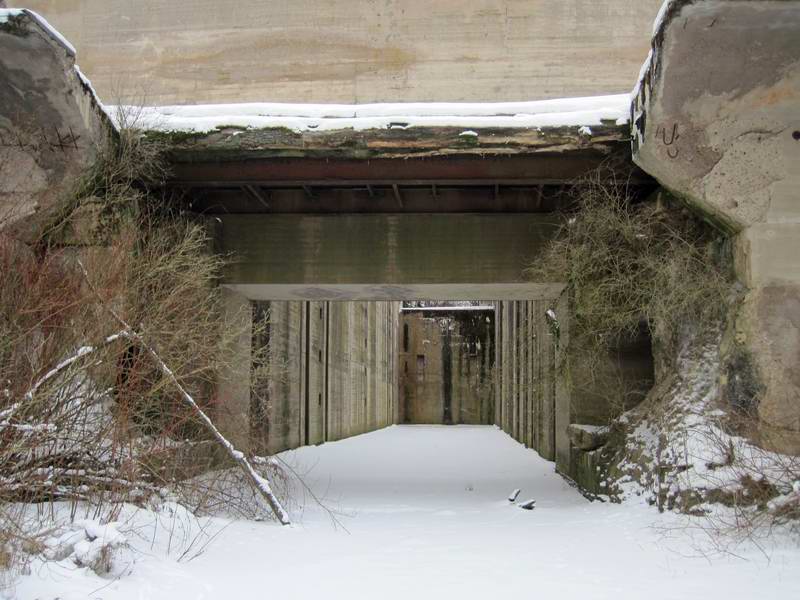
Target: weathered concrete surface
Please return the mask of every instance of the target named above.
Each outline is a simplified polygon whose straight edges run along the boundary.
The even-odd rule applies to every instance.
[[[249,448],[250,376],[252,357],[252,317],[250,301],[246,298],[229,290],[223,289],[223,305],[226,316],[225,322],[239,334],[231,342],[227,350],[229,354],[225,369],[220,375],[216,390],[215,419],[217,425],[238,448]]]
[[[16,223],[18,227],[24,227],[23,237],[31,238],[48,215],[48,211],[74,184],[75,179],[94,157],[97,144],[106,138],[108,124],[91,90],[75,68],[75,57],[71,48],[58,38],[46,24],[30,13],[10,10],[0,13],[0,142],[0,226]]]
[[[735,245],[736,272],[749,291],[725,352],[730,356],[750,355],[758,367],[759,413],[764,423],[778,429],[800,431],[800,221],[800,44],[800,2],[793,0],[771,1],[735,0],[680,1],[674,1],[653,41],[653,59],[634,105],[634,160],[662,183],[732,235]],[[723,379],[723,389],[731,390],[731,382]]]
[[[536,152],[564,153],[574,151],[597,154],[604,157],[619,149],[629,138],[628,126],[611,121],[585,129],[580,126],[526,127],[504,127],[488,124],[466,128],[450,126],[406,126],[399,117],[394,127],[355,130],[347,126],[331,131],[293,131],[284,127],[249,129],[229,126],[207,133],[165,132],[149,131],[148,137],[168,141],[172,149],[171,154],[177,162],[227,161],[269,157],[274,158],[300,157],[309,158],[398,158],[464,155],[509,155]],[[465,130],[475,134],[464,135]]]
[[[482,101],[564,97],[628,91],[647,53],[648,32],[662,0],[451,0],[435,3],[418,0],[302,0],[286,3],[240,0],[223,3],[212,0],[154,0],[145,6],[134,0],[28,0],[24,4],[42,13],[78,46],[83,66],[104,99],[140,103],[167,104],[252,101],[329,102]]]
[[[608,441],[609,431],[608,427],[597,426],[577,424],[570,424],[567,431],[570,441],[574,447],[582,451],[587,452],[595,450],[603,445]]]
[[[555,232],[557,225],[556,219],[548,215],[415,214],[393,215],[325,215],[222,215],[219,238],[220,250],[235,257],[224,273],[224,284],[301,284],[306,286],[325,284],[378,284],[401,287],[407,284],[448,284],[513,283],[522,281],[523,270]]]
[[[218,387],[219,402],[217,419],[221,429],[242,447],[272,454],[288,449],[340,439],[378,429],[396,422],[398,381],[396,332],[398,327],[399,305],[391,302],[358,302],[274,301],[253,303],[239,295],[227,292],[225,305],[229,316],[251,326],[259,334],[251,338],[244,334],[234,348],[233,372],[225,374]]]
[[[494,362],[494,310],[463,310],[448,312],[418,310],[406,310],[401,314],[398,336],[400,422],[415,424],[494,424],[494,388],[492,381]]]
[[[495,423],[518,441],[534,449],[544,458],[555,461],[558,470],[569,477],[571,449],[567,429],[572,417],[570,393],[565,376],[565,351],[569,338],[566,299],[554,296],[547,300],[505,301],[497,303],[495,340],[497,351],[495,371]],[[545,313],[549,309],[554,309],[558,322],[548,320]]]
[[[312,283],[282,284],[263,283],[249,284],[228,284],[224,286],[254,300],[306,300],[311,299],[333,301],[401,301],[410,299],[434,301],[447,301],[462,300],[466,298],[483,301],[548,299],[559,296],[565,285],[559,283],[541,284],[528,282],[512,283],[450,283],[416,284],[411,283],[400,285],[379,282],[358,284],[322,284]]]
[[[780,222],[794,217],[793,189],[786,180],[795,174],[800,143],[792,137],[798,126],[797,105],[800,89],[800,4],[792,0],[709,0],[701,2],[677,0],[655,37],[652,61],[635,103],[635,161],[671,189],[690,198],[722,224],[734,231],[776,219]]]

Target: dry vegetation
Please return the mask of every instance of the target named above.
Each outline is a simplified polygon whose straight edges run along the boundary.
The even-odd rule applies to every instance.
[[[720,400],[720,374],[723,367],[720,338],[742,295],[730,271],[725,239],[666,194],[636,203],[631,200],[625,184],[611,180],[601,170],[576,187],[575,212],[569,215],[543,261],[531,268],[529,274],[539,280],[566,280],[571,307],[569,372],[573,393],[581,388],[591,389],[597,401],[611,406],[612,441],[599,452],[603,485],[611,494],[643,493],[660,507],[706,516],[698,526],[722,545],[744,538],[751,540],[800,515],[800,457],[771,452],[754,443],[757,426],[757,387],[753,385],[745,402],[740,397],[726,405]],[[630,382],[625,381],[623,370],[607,360],[623,342],[644,334],[649,334],[655,365],[655,379],[653,389],[630,402]]]
[[[99,518],[111,519],[122,502],[145,502],[164,493],[179,493],[198,513],[221,504],[252,514],[253,494],[230,495],[230,486],[218,485],[208,471],[238,464],[245,470],[252,464],[222,444],[199,409],[215,409],[214,386],[226,369],[227,344],[239,335],[238,318],[226,323],[217,282],[224,260],[209,251],[209,239],[202,225],[158,207],[168,204],[148,193],[146,185],[164,176],[159,147],[144,143],[134,130],[123,129],[119,137],[100,151],[95,165],[51,215],[34,244],[25,244],[0,222],[0,423],[0,570],[16,567],[21,547],[35,547],[35,529],[20,520],[22,504],[61,501],[90,504]],[[278,469],[271,461],[254,461],[250,480],[264,484]]]
[[[606,359],[623,346],[644,338],[652,339],[657,374],[674,366],[679,339],[687,329],[702,330],[714,329],[725,316],[731,292],[731,279],[721,255],[721,245],[710,228],[662,196],[658,201],[633,202],[626,184],[600,168],[575,187],[573,210],[567,215],[556,239],[549,245],[546,255],[528,269],[528,277],[540,281],[566,281],[571,310],[569,364],[580,365],[579,372],[572,372],[573,384],[593,394],[601,390],[599,400],[615,407],[613,418],[643,398],[638,389],[631,400],[624,374]]]

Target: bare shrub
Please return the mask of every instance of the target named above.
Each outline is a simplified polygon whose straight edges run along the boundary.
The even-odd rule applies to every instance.
[[[670,502],[685,513],[704,517],[697,526],[709,537],[717,550],[728,551],[744,540],[761,544],[772,534],[775,528],[785,526],[795,533],[800,532],[800,457],[768,450],[756,444],[747,433],[753,428],[753,416],[714,408],[704,413],[703,418],[688,422],[682,429],[680,439],[684,440],[682,460],[687,469],[672,474],[670,485]]]
[[[724,368],[748,389],[735,397],[758,398],[757,379],[747,373],[748,360],[729,357],[723,366],[721,356],[721,338],[742,294],[731,273],[725,239],[663,192],[646,201],[634,202],[626,186],[599,170],[575,189],[575,212],[568,214],[556,240],[551,243],[543,260],[529,268],[529,275],[540,281],[566,281],[572,313],[568,353],[572,386],[613,407],[610,417],[617,441],[602,449],[604,477],[612,494],[642,493],[662,510],[676,510],[699,517],[689,525],[704,532],[721,551],[746,539],[759,543],[777,527],[800,517],[800,462],[799,457],[767,450],[781,445],[774,440],[764,440],[765,429],[758,425],[754,402],[726,402],[720,395],[720,380]],[[639,406],[624,396],[631,388],[621,369],[607,360],[623,340],[634,338],[643,330],[650,334],[655,362],[655,384]]]
[[[49,215],[33,246],[24,244],[0,223],[0,417],[0,508],[17,503],[72,502],[73,514],[89,505],[94,517],[112,521],[122,502],[142,502],[173,485],[177,482],[212,467],[222,469],[247,460],[224,444],[224,452],[195,452],[198,447],[213,445],[214,435],[201,409],[216,411],[215,384],[228,366],[229,344],[240,335],[237,317],[226,319],[218,283],[224,259],[214,253],[202,223],[161,207],[166,203],[147,188],[165,174],[159,156],[163,148],[150,146],[135,130],[124,129],[99,152],[97,162],[77,184],[72,194]],[[0,546],[7,549],[21,544],[26,530],[8,512],[0,528]],[[90,212],[90,227],[78,227],[89,205],[100,208]],[[263,470],[261,477],[276,474],[275,466]],[[209,496],[220,491],[212,487]]]
[[[577,184],[573,191],[573,207],[545,254],[527,269],[528,277],[537,281],[566,281],[571,313],[569,355],[571,365],[580,365],[580,372],[572,372],[573,384],[591,393],[602,395],[617,408],[615,416],[642,399],[646,390],[635,391],[636,398],[625,398],[631,386],[612,358],[619,347],[646,336],[653,338],[657,372],[674,367],[678,339],[683,327],[714,328],[724,316],[731,288],[731,279],[721,254],[715,232],[662,194],[657,201],[635,201],[627,184],[601,168]]]
[[[74,249],[46,249],[38,256],[11,240],[0,246],[0,266],[5,282],[0,297],[3,345],[0,375],[4,381],[0,462],[5,500],[28,500],[72,496],[80,499],[105,487],[109,493],[134,491],[140,478],[145,449],[156,448],[198,433],[195,417],[176,396],[177,392],[137,345],[118,333],[121,327],[109,317],[104,305],[110,304],[158,343],[159,354],[169,361],[176,377],[210,404],[215,377],[220,364],[220,333],[223,329],[218,295],[209,284],[216,277],[220,259],[204,252],[208,240],[199,226],[182,223],[142,224],[131,219],[116,232],[110,246]],[[76,263],[78,258],[87,265],[88,283]]]

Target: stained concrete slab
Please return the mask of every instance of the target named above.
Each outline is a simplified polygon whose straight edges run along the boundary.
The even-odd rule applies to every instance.
[[[265,101],[343,103],[431,101],[511,101],[626,92],[647,53],[649,30],[662,0],[448,0],[444,2],[413,0],[297,0],[288,3],[247,0],[220,2],[216,0],[150,0],[144,9],[138,0],[26,0],[25,5],[42,13],[77,45],[83,66],[105,99],[164,104]]]
[[[384,286],[463,284],[524,283],[524,270],[557,232],[558,220],[554,215],[532,214],[344,214],[336,215],[221,215],[218,237],[220,251],[233,257],[224,274],[224,283],[229,285],[292,284],[307,287],[326,285],[378,284]],[[412,294],[403,299],[415,299]]]
[[[800,72],[800,2],[796,0],[709,0],[702,2],[674,0],[669,6],[653,40],[652,56],[633,106],[634,161],[733,239],[735,272],[748,291],[725,350],[730,355],[753,356],[762,392],[756,400],[764,426],[777,430],[800,433],[800,383],[796,375],[800,361],[800,205]]]

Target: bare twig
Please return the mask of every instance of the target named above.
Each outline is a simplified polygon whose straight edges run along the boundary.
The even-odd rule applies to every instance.
[[[78,262],[86,281],[101,301],[106,309],[124,328],[123,332],[116,335],[124,337],[136,343],[148,353],[161,371],[172,383],[178,390],[182,398],[228,455],[240,468],[256,491],[262,496],[282,525],[287,525],[291,523],[289,516],[273,492],[269,481],[257,473],[244,454],[235,448],[233,444],[223,435],[208,416],[200,407],[151,345],[146,342],[115,310],[102,301],[102,297],[93,286],[86,269],[79,258]]]

